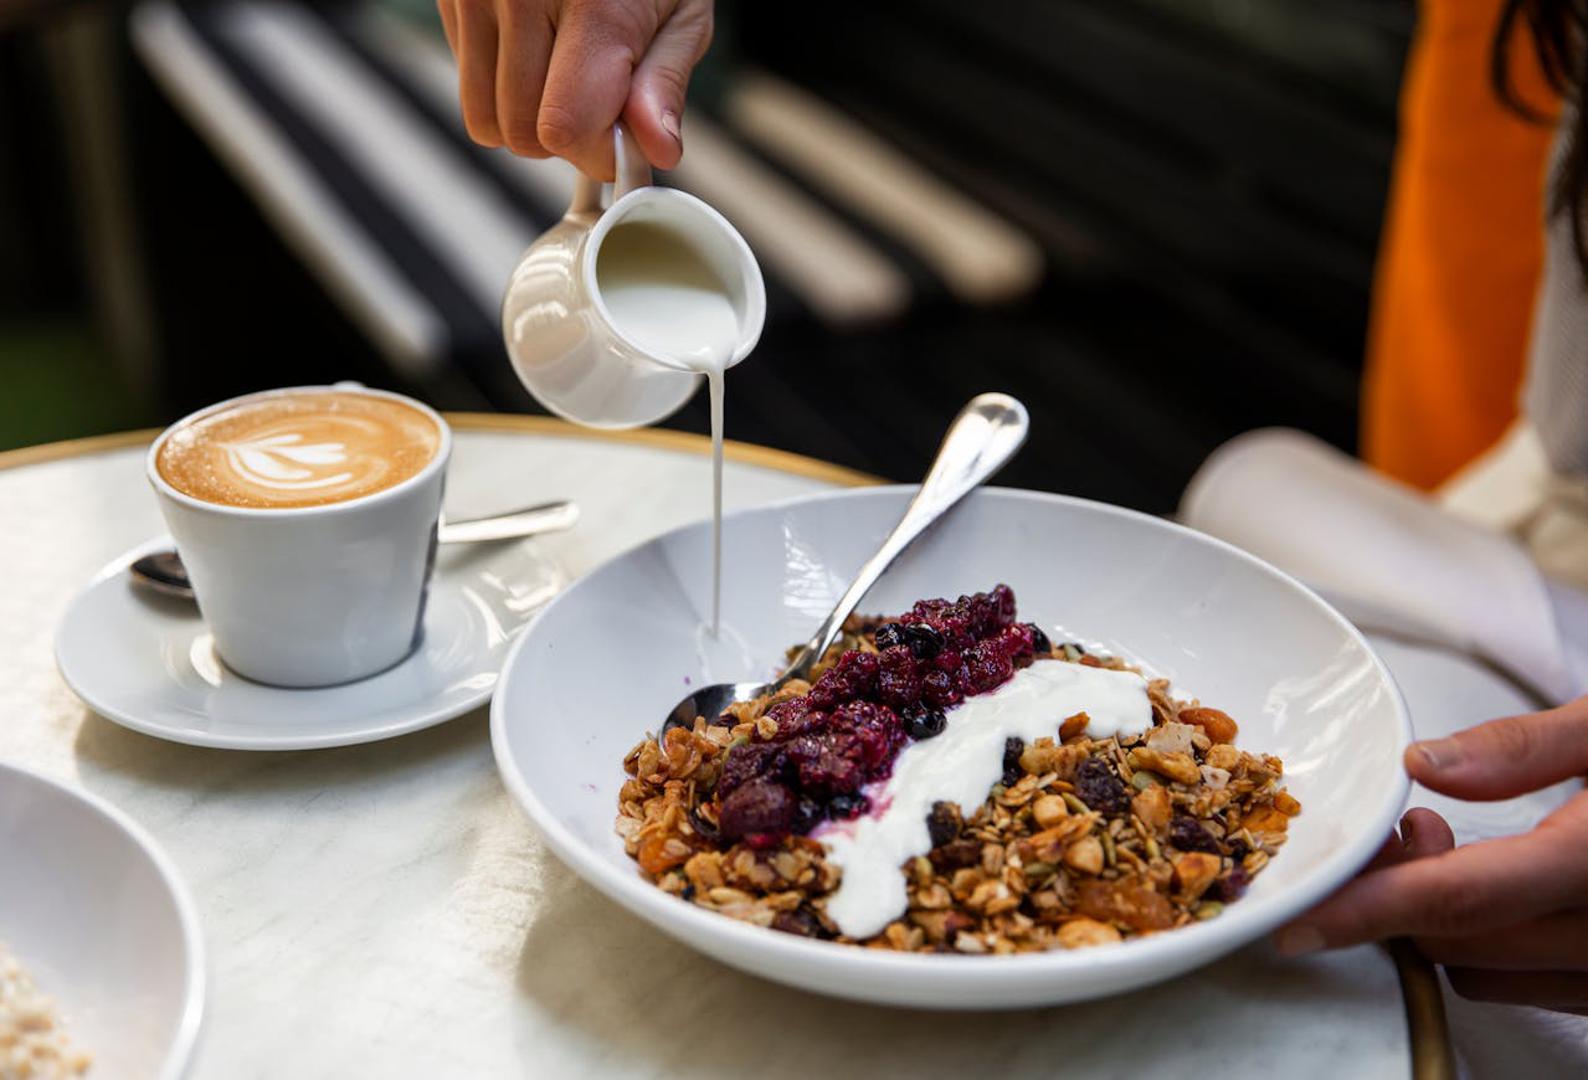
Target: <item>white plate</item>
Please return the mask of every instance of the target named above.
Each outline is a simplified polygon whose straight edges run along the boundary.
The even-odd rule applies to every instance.
[[[172,546],[165,536],[142,545],[112,562],[73,600],[57,633],[55,657],[65,681],[96,713],[136,731],[191,745],[248,750],[293,750],[347,745],[389,738],[437,724],[482,705],[490,697],[513,637],[564,584],[563,574],[527,542],[441,546],[424,618],[424,637],[411,657],[385,672],[354,683],[319,689],[283,689],[252,682],[230,671],[217,658],[196,606],[150,592],[131,581],[125,567],[145,552]]]
[[[185,1072],[200,1032],[205,976],[202,939],[191,899],[168,859],[140,827],[103,800],[15,766],[0,766],[0,938],[57,1006],[74,1048],[92,1054],[91,1076],[175,1079]]]
[[[1097,997],[1168,978],[1253,941],[1324,897],[1369,860],[1391,828],[1408,791],[1400,756],[1411,732],[1400,693],[1367,642],[1347,621],[1295,580],[1225,543],[1148,516],[1077,499],[1000,489],[979,491],[903,557],[862,606],[868,612],[898,612],[920,597],[960,595],[1004,581],[1013,586],[1024,617],[1136,660],[1239,719],[1241,747],[1280,754],[1304,813],[1292,825],[1289,842],[1242,899],[1212,921],[1111,947],[1008,957],[902,955],[808,940],[750,926],[672,898],[644,881],[613,831],[623,754],[694,684],[766,676],[790,644],[805,639],[900,515],[913,488],[880,488],[824,495],[733,515],[724,523],[723,646],[701,648],[701,598],[708,597],[709,537],[704,524],[677,530],[620,556],[573,585],[544,611],[508,658],[492,709],[492,742],[505,783],[560,857],[598,889],[668,933],[746,971],[818,992],[899,1005],[963,1008],[1032,1006]]]

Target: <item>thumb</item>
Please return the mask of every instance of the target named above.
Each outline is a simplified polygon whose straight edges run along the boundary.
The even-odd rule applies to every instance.
[[[1491,721],[1442,739],[1415,743],[1406,750],[1405,763],[1409,774],[1429,788],[1458,798],[1484,800],[1510,798],[1588,772],[1588,698],[1582,698],[1554,710]]]
[[[670,169],[676,166],[682,154],[681,123],[691,72],[710,44],[713,29],[712,8],[709,1],[685,0],[662,26],[634,72],[623,117],[650,162],[657,168]]]

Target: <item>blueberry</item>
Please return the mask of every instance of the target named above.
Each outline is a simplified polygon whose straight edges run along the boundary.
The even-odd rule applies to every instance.
[[[902,624],[894,622],[884,624],[875,631],[874,640],[876,647],[880,651],[893,647],[906,644],[905,629]]]
[[[1033,647],[1035,652],[1040,655],[1045,655],[1051,652],[1051,642],[1047,634],[1036,623],[1030,623],[1033,636]]]
[[[932,627],[924,623],[907,624],[903,630],[903,643],[907,645],[916,659],[925,660],[934,658],[943,649],[945,642],[942,634]]]
[[[834,795],[828,802],[828,816],[833,820],[851,818],[862,812],[866,808],[868,801],[864,795]]]
[[[922,706],[906,711],[904,717],[905,730],[912,739],[920,740],[934,737],[942,733],[946,726],[946,717],[942,710]]]
[[[819,802],[807,796],[801,796],[797,802],[791,831],[797,834],[806,834],[822,819],[824,812],[823,808]]]

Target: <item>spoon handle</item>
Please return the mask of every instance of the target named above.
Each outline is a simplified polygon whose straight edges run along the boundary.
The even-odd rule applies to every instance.
[[[444,521],[439,525],[438,538],[441,543],[467,543],[517,538],[570,528],[578,521],[579,511],[576,505],[567,501],[556,501],[507,514],[464,521]]]
[[[1029,428],[1028,412],[1019,400],[1003,393],[984,393],[972,399],[955,418],[923,483],[893,531],[860,570],[831,613],[773,686],[777,687],[794,678],[804,678],[838,636],[844,623],[874,584],[913,540],[971,491],[999,471],[1026,440]]]

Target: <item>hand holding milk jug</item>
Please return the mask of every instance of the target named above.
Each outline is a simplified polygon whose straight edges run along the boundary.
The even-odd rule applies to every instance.
[[[684,405],[704,376],[716,386],[723,371],[742,360],[757,343],[765,317],[765,287],[758,265],[746,242],[721,214],[691,194],[651,185],[650,170],[630,134],[617,128],[617,178],[612,205],[602,210],[602,184],[580,175],[570,207],[562,220],[528,248],[511,276],[503,306],[503,332],[510,360],[527,389],[549,410],[576,423],[599,428],[628,428],[656,423]],[[720,412],[720,393],[714,393],[714,414]]]
[[[578,424],[604,428],[628,428],[654,423],[672,414],[693,395],[703,375],[710,388],[713,450],[711,630],[717,633],[720,596],[724,371],[746,357],[759,339],[765,316],[765,287],[757,262],[743,238],[719,213],[693,195],[652,185],[649,169],[632,138],[621,126],[615,129],[617,175],[612,206],[602,210],[602,185],[581,174],[565,218],[528,248],[511,276],[503,306],[503,334],[514,369],[532,394],[551,411]]]

